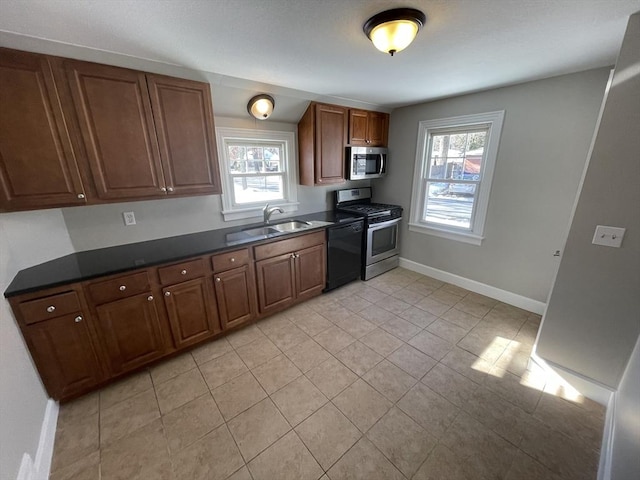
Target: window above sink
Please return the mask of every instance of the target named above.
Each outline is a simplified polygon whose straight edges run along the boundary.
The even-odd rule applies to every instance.
[[[280,207],[287,213],[297,211],[297,163],[295,147],[295,136],[293,132],[270,131],[220,127],[216,129],[223,187],[222,201],[224,221],[255,217],[260,216],[265,203]]]

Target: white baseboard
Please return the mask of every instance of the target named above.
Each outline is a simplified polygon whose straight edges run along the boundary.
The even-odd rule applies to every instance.
[[[24,453],[18,474],[17,480],[47,480],[49,477],[54,446],[56,428],[59,409],[58,403],[51,399],[48,399],[44,417],[42,424],[38,446],[34,461],[28,453]]]
[[[599,466],[597,480],[610,480],[611,476],[613,449],[615,425],[615,420],[617,400],[617,392],[614,392],[611,396],[606,413],[601,450]]]
[[[544,302],[537,301],[505,290],[441,270],[418,263],[404,258],[400,258],[400,266],[405,268],[469,290],[501,301],[508,304],[542,315],[546,306]]]

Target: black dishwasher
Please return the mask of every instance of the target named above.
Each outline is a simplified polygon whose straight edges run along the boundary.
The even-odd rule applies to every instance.
[[[364,221],[362,218],[352,218],[327,228],[327,279],[325,291],[329,291],[352,281],[360,278],[362,269],[362,253],[363,243]]]

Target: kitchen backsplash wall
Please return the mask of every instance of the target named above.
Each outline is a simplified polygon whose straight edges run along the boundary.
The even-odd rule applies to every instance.
[[[240,221],[224,222],[221,212],[221,197],[217,195],[203,196],[132,202],[67,208],[63,209],[63,214],[71,240],[75,249],[80,251],[160,238],[262,221],[260,216]],[[314,187],[298,186],[298,211],[294,215],[333,209],[333,190],[353,186],[368,186],[371,181],[359,181],[324,187]],[[256,123],[258,120],[215,117],[216,126],[267,130],[296,131],[298,125],[289,123],[267,122]],[[121,212],[134,211],[137,224],[132,226],[125,226]]]

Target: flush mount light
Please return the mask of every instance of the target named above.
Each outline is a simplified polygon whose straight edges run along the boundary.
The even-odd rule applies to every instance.
[[[372,41],[375,47],[382,52],[388,53],[392,56],[396,53],[406,48],[414,39],[426,20],[425,14],[418,10],[409,8],[399,8],[385,11],[377,14],[372,17],[364,24],[363,29],[368,38]]]
[[[253,96],[247,105],[247,109],[250,114],[257,119],[261,120],[265,120],[272,114],[275,104],[274,99],[270,95],[264,94]]]

